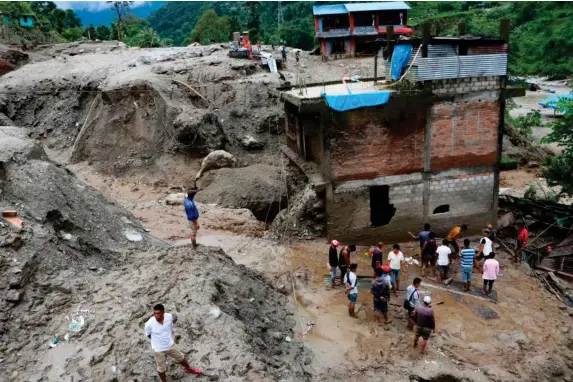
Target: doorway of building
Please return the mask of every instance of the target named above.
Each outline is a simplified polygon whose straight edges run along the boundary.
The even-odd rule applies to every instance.
[[[379,227],[388,225],[395,214],[396,208],[390,203],[389,192],[389,186],[384,185],[382,186],[373,186],[369,187],[370,201],[370,215],[371,227]]]

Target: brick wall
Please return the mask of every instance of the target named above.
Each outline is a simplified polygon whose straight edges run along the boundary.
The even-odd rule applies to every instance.
[[[410,105],[397,105],[392,103],[376,108],[360,109],[343,113],[332,113],[332,118],[327,121],[327,131],[333,180],[338,181],[352,179],[363,179],[422,171],[424,159],[424,140],[425,110],[413,99]]]
[[[300,155],[303,156],[303,151],[299,143],[299,117],[298,110],[294,106],[289,103],[285,103],[285,113],[286,117],[285,126],[285,131],[287,146]]]
[[[436,103],[432,108],[431,119],[431,146],[430,167],[432,171],[450,168],[465,167],[496,164],[497,146],[500,107],[498,101],[478,101]]]
[[[488,76],[484,77],[461,78],[457,79],[436,80],[431,82],[432,86],[432,90],[434,94],[462,94],[472,92],[491,90],[498,90],[501,86],[500,77],[496,76]]]
[[[508,53],[507,47],[507,44],[502,44],[504,45],[481,45],[470,47],[468,47],[468,55],[479,55],[498,54]]]

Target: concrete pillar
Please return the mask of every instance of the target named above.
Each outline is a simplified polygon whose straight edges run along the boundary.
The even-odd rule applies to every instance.
[[[240,34],[239,32],[233,32],[233,42],[234,42],[236,46],[237,45],[239,44]]]

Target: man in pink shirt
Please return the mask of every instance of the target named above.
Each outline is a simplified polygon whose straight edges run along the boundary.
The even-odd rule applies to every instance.
[[[485,261],[483,267],[483,279],[484,281],[482,294],[485,296],[490,294],[495,280],[496,280],[499,273],[499,262],[494,259],[495,255],[492,251]]]

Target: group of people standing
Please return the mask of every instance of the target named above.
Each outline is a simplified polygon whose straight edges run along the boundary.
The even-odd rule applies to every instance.
[[[425,224],[424,229],[416,236],[409,232],[411,237],[419,240],[421,250],[422,270],[421,274],[424,278],[430,268],[433,277],[438,270],[439,281],[447,285],[453,280],[447,276],[450,271],[456,271],[455,267],[456,259],[460,257],[460,266],[462,286],[462,290],[469,292],[474,271],[479,270],[480,261],[484,259],[483,266],[483,287],[482,294],[487,295],[491,294],[492,286],[499,273],[499,263],[495,258],[494,248],[495,232],[489,223],[482,231],[483,236],[479,242],[479,247],[475,249],[470,247],[471,243],[469,239],[464,239],[461,252],[457,242],[460,238],[462,233],[467,230],[467,225],[457,225],[452,228],[438,246],[435,233],[431,231],[430,224]]]
[[[380,241],[372,252],[372,268],[374,275],[370,290],[373,300],[373,309],[379,326],[392,323],[388,313],[392,293],[397,299],[400,285],[400,278],[405,265],[405,258],[398,244],[394,244],[392,250],[388,253],[387,264],[384,264],[382,251],[384,244]],[[416,325],[414,348],[418,345],[419,337],[423,338],[421,352],[425,351],[431,332],[435,332],[435,320],[433,311],[431,307],[431,296],[425,296],[421,301],[419,289],[421,278],[415,278],[412,284],[407,287],[403,306],[407,313],[408,326],[411,330]],[[336,290],[337,270],[340,269],[340,284],[344,285],[348,300],[348,311],[350,316],[356,318],[355,306],[358,296],[358,290],[357,283],[358,279],[357,272],[358,264],[350,262],[350,253],[356,250],[355,245],[343,246],[338,254],[337,248],[341,245],[337,240],[332,240],[329,249],[329,263],[332,288]]]

